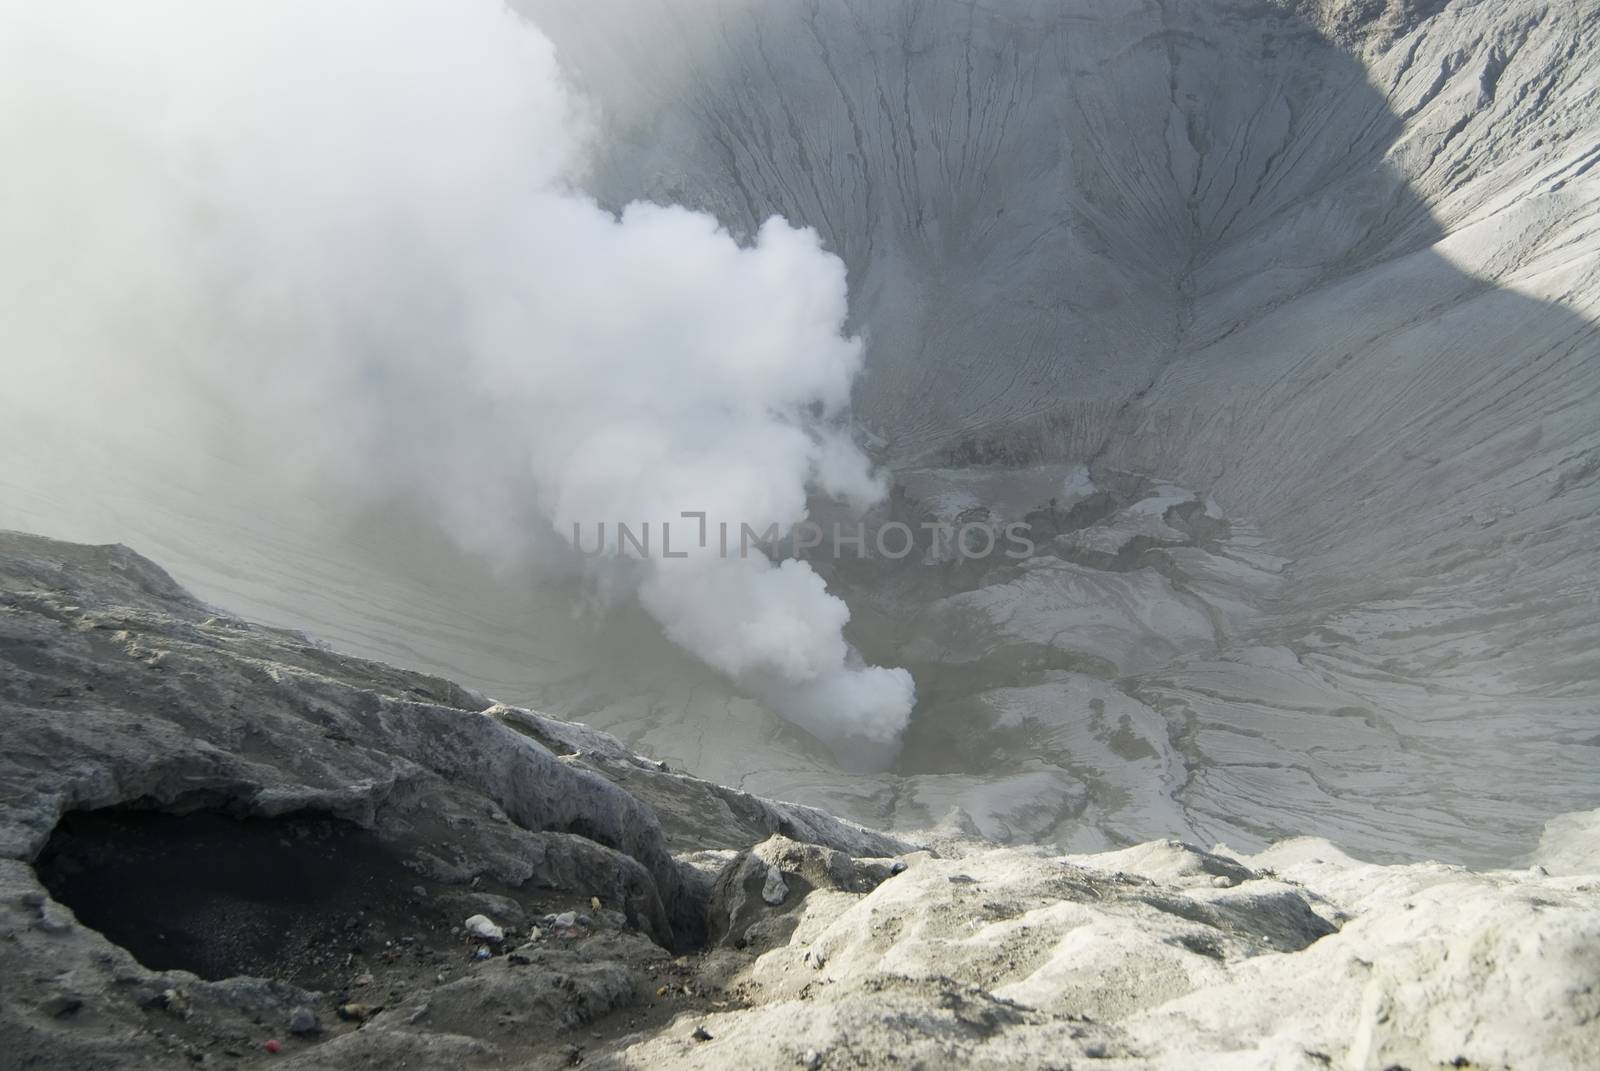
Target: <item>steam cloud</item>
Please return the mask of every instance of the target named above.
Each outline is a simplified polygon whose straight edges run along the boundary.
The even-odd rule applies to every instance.
[[[576,191],[594,127],[542,34],[491,0],[163,0],[141,4],[0,0],[0,149],[8,195],[0,205],[0,330],[6,374],[0,421],[72,424],[74,435],[130,444],[130,457],[200,474],[209,456],[243,457],[281,483],[330,498],[420,492],[471,551],[525,554],[531,517],[570,538],[573,524],[672,519],[683,509],[754,526],[803,518],[808,488],[867,505],[883,490],[841,427],[862,345],[845,334],[845,270],[812,233],[772,219],[744,246],[703,213],[638,203],[616,217]],[[685,560],[612,563],[636,582],[639,601],[681,647],[734,678],[785,716],[823,735],[891,741],[903,727],[914,696],[908,673],[862,665],[840,633],[849,612],[805,563],[721,559],[698,551]]]

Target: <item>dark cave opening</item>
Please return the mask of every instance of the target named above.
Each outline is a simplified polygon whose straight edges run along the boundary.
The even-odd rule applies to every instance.
[[[423,953],[425,946],[453,940],[450,920],[429,899],[430,883],[411,870],[375,833],[323,813],[301,812],[273,818],[236,818],[213,810],[177,815],[131,807],[68,813],[60,820],[34,866],[51,897],[71,908],[81,922],[130,952],[142,965],[153,970],[183,969],[209,980],[246,975],[282,980],[310,989],[338,989],[352,962],[378,954]]]

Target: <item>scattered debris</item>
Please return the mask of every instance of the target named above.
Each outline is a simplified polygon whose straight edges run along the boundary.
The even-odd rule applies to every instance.
[[[341,1020],[360,1023],[365,1022],[374,1016],[381,1009],[369,1005],[358,1003],[347,1003],[338,1007],[336,1014]]]
[[[192,1008],[187,996],[182,990],[175,988],[169,988],[162,991],[154,998],[153,1005],[161,1009],[176,1018],[186,1019],[190,1016]]]

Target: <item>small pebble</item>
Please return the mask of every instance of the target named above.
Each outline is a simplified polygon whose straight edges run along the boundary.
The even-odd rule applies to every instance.
[[[709,1041],[713,1039],[713,1035],[706,1031],[704,1027],[700,1026],[695,1029],[691,1036],[695,1040],[701,1042]]]
[[[305,1036],[317,1033],[321,1030],[321,1024],[317,1016],[310,1008],[303,1006],[298,1006],[291,1011],[288,1020],[288,1028],[291,1034],[298,1036]]]

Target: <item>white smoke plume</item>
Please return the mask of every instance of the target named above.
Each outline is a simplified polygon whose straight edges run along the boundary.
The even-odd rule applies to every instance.
[[[804,517],[808,489],[868,504],[883,490],[840,427],[863,352],[845,332],[845,270],[812,233],[773,219],[743,245],[703,213],[638,203],[616,217],[576,191],[594,124],[564,82],[550,42],[494,0],[154,0],[148,3],[0,0],[0,148],[6,196],[0,203],[0,420],[128,446],[128,457],[171,467],[175,479],[216,479],[211,457],[248,460],[249,478],[352,502],[398,489],[424,496],[468,549],[508,555],[527,551],[530,519],[570,538],[573,523],[658,522],[687,510],[761,527]],[[637,579],[639,601],[677,643],[820,735],[894,739],[914,699],[908,673],[861,665],[841,635],[849,612],[806,564],[756,558],[659,560],[659,531],[651,562],[616,565]]]

